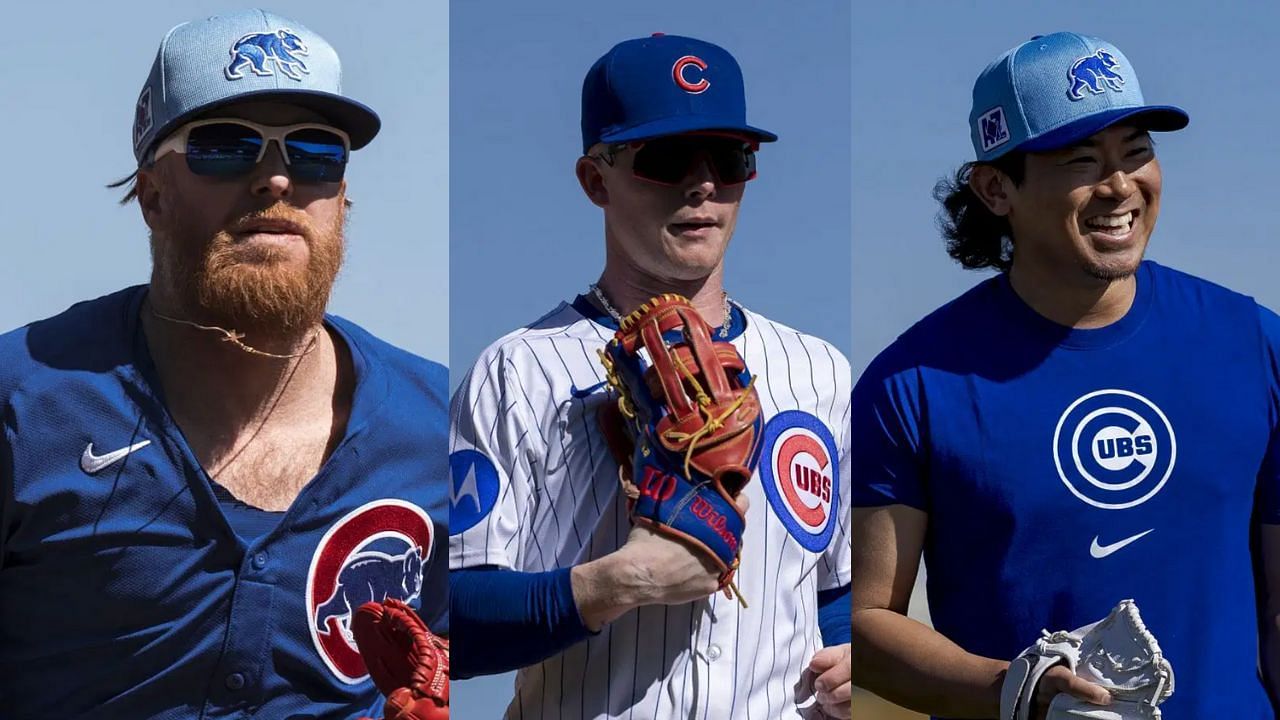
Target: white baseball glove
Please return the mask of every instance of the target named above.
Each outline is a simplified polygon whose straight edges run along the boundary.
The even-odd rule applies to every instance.
[[[1174,693],[1174,676],[1170,663],[1164,657],[1157,641],[1145,626],[1133,600],[1123,600],[1105,619],[1070,632],[1043,632],[1042,637],[1012,662],[1002,688],[1000,720],[1029,720],[1037,684],[1046,671],[1055,665],[1064,664],[1078,676],[1109,691],[1113,698],[1111,706],[1097,706],[1064,694],[1056,695],[1048,709],[1047,720],[1089,719],[1094,720],[1157,720],[1162,717],[1158,706]]]

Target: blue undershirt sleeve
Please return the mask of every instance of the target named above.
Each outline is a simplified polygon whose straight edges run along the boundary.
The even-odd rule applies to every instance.
[[[851,642],[851,583],[837,588],[818,592],[818,622],[824,646],[828,647]]]
[[[569,568],[531,573],[482,566],[474,568],[452,570],[449,575],[451,598],[451,676],[456,679],[506,672],[537,663],[574,645],[592,634],[584,625],[573,597]]]

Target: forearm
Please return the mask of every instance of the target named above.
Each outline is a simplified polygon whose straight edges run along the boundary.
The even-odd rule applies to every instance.
[[[1266,613],[1262,619],[1261,665],[1264,684],[1274,708],[1280,709],[1280,617],[1273,613]]]
[[[627,562],[626,556],[619,551],[571,568],[571,576],[573,596],[585,627],[594,632],[598,632],[606,625],[632,609],[651,602],[651,583],[645,576],[640,565]]]
[[[589,635],[574,604],[568,571],[559,570],[542,573],[528,573],[490,568],[455,570],[450,573],[451,610],[451,675],[458,679],[509,671],[539,662],[581,641]]]
[[[919,622],[888,609],[862,609],[853,613],[852,667],[854,683],[906,708],[933,715],[955,718],[992,718],[998,716],[1000,690],[1009,662],[985,658],[968,653],[939,633]]]

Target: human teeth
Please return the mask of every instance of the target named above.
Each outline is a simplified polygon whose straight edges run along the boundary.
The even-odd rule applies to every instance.
[[[1118,231],[1121,235],[1130,229],[1133,218],[1133,211],[1121,215],[1106,215],[1093,217],[1086,221],[1086,225],[1090,228],[1113,231]]]

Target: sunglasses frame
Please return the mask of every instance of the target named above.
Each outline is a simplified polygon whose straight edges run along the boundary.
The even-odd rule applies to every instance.
[[[251,129],[258,133],[263,140],[257,157],[254,161],[254,167],[262,161],[271,143],[275,142],[287,167],[292,164],[285,146],[285,139],[290,133],[301,130],[312,129],[330,132],[339,137],[342,141],[346,158],[343,165],[350,161],[351,143],[349,135],[341,129],[321,123],[301,123],[281,126],[275,125],[267,125],[240,118],[225,117],[196,120],[182,125],[157,146],[153,156],[152,163],[168,152],[186,155],[190,132],[194,129],[208,125],[227,124],[237,125]]]
[[[723,138],[742,141],[744,153],[752,155],[759,151],[759,141],[740,134],[710,131],[699,131],[652,139],[659,140],[669,137],[706,137]],[[600,160],[610,167],[614,166],[618,155],[630,147],[638,153],[649,141],[642,140],[609,144],[600,154],[587,156]],[[723,182],[714,163],[708,163],[709,168],[723,186],[731,187],[743,184],[757,177],[758,171],[753,168],[750,176],[740,182],[730,183]],[[667,182],[636,174],[633,161],[632,175],[640,180],[667,187],[677,186],[681,181]]]

